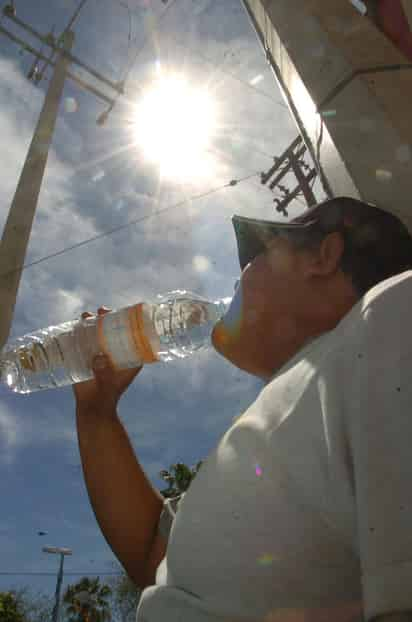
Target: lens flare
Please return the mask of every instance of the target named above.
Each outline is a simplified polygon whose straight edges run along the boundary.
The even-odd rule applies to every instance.
[[[240,280],[236,282],[235,293],[229,308],[224,316],[216,325],[214,329],[213,336],[215,344],[224,346],[237,341],[240,334],[242,322],[242,284]]]
[[[198,178],[207,176],[210,172],[212,159],[207,151],[216,128],[217,109],[215,101],[206,88],[195,88],[189,85],[183,77],[176,75],[160,76],[156,80],[153,86],[138,104],[136,108],[134,131],[136,144],[142,151],[146,159],[159,165],[162,176],[170,178]]]

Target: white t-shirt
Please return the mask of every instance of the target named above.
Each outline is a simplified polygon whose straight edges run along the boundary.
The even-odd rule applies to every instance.
[[[156,584],[143,590],[137,614],[138,622],[356,622],[389,612],[412,610],[412,270],[385,281],[369,291],[332,331],[326,333],[305,346],[271,379],[248,410],[235,421],[206,460],[179,505],[170,531],[167,554],[157,570]],[[175,513],[167,501],[160,526]]]

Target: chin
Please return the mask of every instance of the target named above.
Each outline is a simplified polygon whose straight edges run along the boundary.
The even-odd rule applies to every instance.
[[[211,341],[214,348],[218,353],[240,370],[250,374],[266,382],[273,375],[270,371],[262,370],[259,365],[253,362],[243,348],[240,348],[238,343],[229,335],[222,321],[219,321],[215,326],[212,332]]]

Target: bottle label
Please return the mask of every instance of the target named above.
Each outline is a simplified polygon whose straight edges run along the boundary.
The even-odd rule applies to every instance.
[[[138,350],[136,350],[134,342],[131,338],[128,317],[128,308],[98,317],[97,322],[97,333],[99,349],[107,355],[115,368],[132,368],[140,365],[143,360]]]
[[[135,343],[136,348],[145,363],[153,363],[159,361],[153,350],[151,343],[146,334],[143,313],[143,303],[131,307],[128,311],[130,323],[131,334]]]
[[[145,331],[143,313],[143,303],[122,310],[106,314],[97,319],[97,332],[99,347],[101,351],[108,355],[114,367],[131,368],[141,365],[143,363],[152,363],[158,360],[154,353],[149,340],[146,336]]]

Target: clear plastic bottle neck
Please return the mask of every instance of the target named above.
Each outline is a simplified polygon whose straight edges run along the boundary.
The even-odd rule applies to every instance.
[[[214,300],[210,300],[198,294],[185,290],[174,290],[156,296],[156,303],[170,303],[175,301],[178,299],[189,299],[214,305],[217,313],[221,318],[227,311],[231,303],[232,299],[231,297],[227,297]]]
[[[218,309],[218,313],[220,317],[223,317],[227,312],[229,308],[232,301],[232,297],[227,297],[219,299],[218,299],[214,301],[214,303]]]

